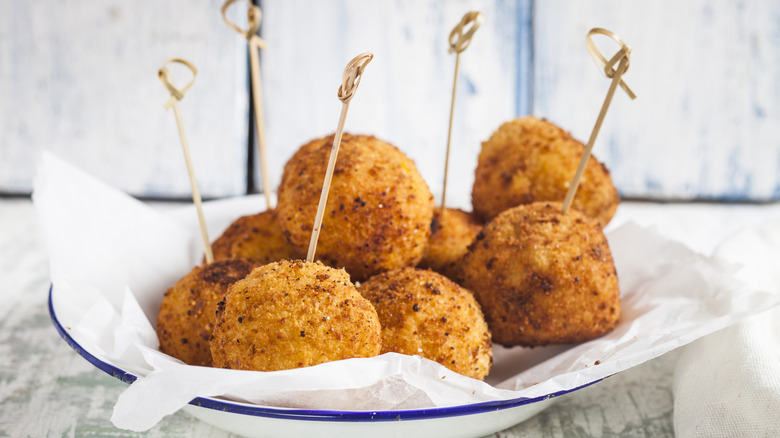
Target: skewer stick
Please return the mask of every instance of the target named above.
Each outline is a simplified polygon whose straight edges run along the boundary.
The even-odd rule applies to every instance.
[[[192,192],[193,201],[195,205],[200,225],[206,259],[207,264],[212,263],[214,259],[210,241],[208,234],[202,207],[202,200],[197,185],[187,140],[184,129],[178,102],[184,97],[184,93],[189,89],[194,82],[197,70],[191,63],[183,59],[177,58],[173,58],[168,60],[158,72],[159,79],[170,93],[172,97],[163,105],[167,109],[173,108],[174,113],[183,150],[185,161],[188,171]],[[173,85],[170,73],[167,67],[170,63],[181,63],[192,71],[192,78],[189,83],[180,89]]]
[[[449,39],[450,48],[449,53],[456,53],[454,76],[447,140],[445,157],[444,178],[443,184],[440,215],[443,215],[445,210],[446,196],[451,138],[458,79],[459,75],[460,54],[470,45],[472,37],[484,20],[484,16],[479,12],[472,11],[465,14],[461,20],[453,29],[450,34]],[[471,23],[472,25],[464,34],[464,27]]]
[[[350,102],[359,84],[363,72],[368,64],[373,58],[373,54],[368,51],[357,56],[350,61],[346,67],[343,73],[342,83],[338,90],[338,97],[342,102],[342,107],[331,151],[313,227],[307,257],[308,263],[313,261],[320,232],[325,208],[340,145],[342,139],[345,122]]]
[[[267,208],[272,210],[271,189],[268,172],[265,138],[265,131],[259,58],[259,50],[267,48],[267,44],[257,35],[262,15],[260,8],[252,4],[250,0],[229,0],[224,3],[221,10],[223,18],[227,25],[247,39],[249,47],[251,79],[251,85],[254,108],[255,123],[259,153],[263,191],[265,195]],[[247,30],[243,30],[227,18],[227,11],[230,6],[239,1],[245,1],[250,5],[247,13],[249,26]]]
[[[591,134],[590,138],[585,148],[577,170],[564,199],[562,213],[565,214],[570,208],[581,178],[592,151],[595,142],[608,109],[618,85],[622,88],[632,100],[637,97],[634,93],[622,79],[623,74],[628,70],[631,52],[631,48],[626,44],[614,33],[605,29],[595,28],[590,30],[586,38],[586,47],[593,58],[604,71],[607,77],[612,79],[608,92]],[[620,44],[621,48],[608,62],[592,41],[593,34],[606,35]]]

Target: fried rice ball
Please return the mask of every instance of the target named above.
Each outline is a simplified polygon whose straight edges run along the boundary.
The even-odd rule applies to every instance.
[[[197,266],[165,292],[159,311],[156,330],[159,338],[160,351],[191,365],[212,366],[209,344],[218,303],[224,298],[229,286],[249,274],[257,264],[245,259],[221,260],[205,266]]]
[[[234,284],[220,305],[211,343],[211,353],[215,367],[249,370],[268,371],[305,367],[340,359],[377,356],[381,349],[380,324],[374,307],[358,293],[346,272],[316,263],[284,260],[259,267],[244,279]]]
[[[316,257],[329,266],[345,268],[355,281],[361,281],[377,273],[401,267],[416,265],[421,260],[427,244],[433,212],[433,197],[427,185],[411,160],[395,147],[372,136],[344,134],[333,176],[318,243]],[[279,190],[279,217],[288,239],[298,251],[305,253],[308,247],[333,141],[333,135],[311,141],[300,148],[285,166]]]
[[[523,117],[502,124],[482,146],[477,165],[472,193],[473,210],[487,222],[503,211],[512,207],[537,201],[563,201],[583,154],[584,146],[567,132],[550,122],[533,117]],[[595,219],[603,227],[611,220],[619,203],[619,195],[611,179],[608,169],[592,155],[588,161],[571,206]]]
[[[252,259],[264,264],[279,260],[300,258],[300,254],[290,245],[282,230],[276,210],[267,210],[257,214],[244,216],[234,221],[212,245],[212,249],[215,260],[241,258]]]
[[[418,355],[437,362],[457,373],[481,380],[488,374],[492,361],[492,348],[491,335],[479,305],[470,291],[463,288],[436,272],[411,268],[403,268],[374,276],[359,286],[360,293],[372,303],[376,309],[382,326],[382,353],[393,352],[411,355]]]
[[[620,315],[620,304],[618,278],[609,246],[601,228],[589,217],[573,209],[561,214],[561,204],[540,202],[516,207],[504,212],[488,223],[472,244],[463,260],[461,273],[463,286],[473,291],[484,312],[495,342],[508,346],[539,346],[548,344],[581,342],[601,336],[614,328]]]
[[[446,208],[442,216],[440,207],[435,207],[434,217],[431,223],[431,234],[426,252],[418,267],[431,269],[451,279],[457,278],[461,261],[466,252],[469,245],[474,239],[482,228],[482,224],[474,215],[459,209]]]

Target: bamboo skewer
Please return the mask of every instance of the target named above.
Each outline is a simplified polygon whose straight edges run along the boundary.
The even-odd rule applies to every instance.
[[[350,61],[343,72],[342,83],[338,90],[338,97],[342,102],[342,107],[330,155],[322,190],[314,223],[306,260],[311,263],[314,259],[318,239],[321,229],[322,221],[340,145],[342,139],[345,122],[350,102],[358,86],[366,66],[373,58],[373,54],[368,51],[357,56]]]
[[[182,121],[180,109],[178,102],[184,97],[184,93],[189,89],[194,82],[197,70],[191,63],[183,59],[177,58],[173,58],[168,60],[158,72],[158,77],[171,95],[170,99],[163,105],[167,109],[173,108],[174,113],[182,146],[191,186],[193,201],[195,205],[200,225],[206,259],[207,264],[212,263],[214,259],[210,241],[208,234],[202,206],[202,202],[195,176],[188,144]],[[178,63],[183,65],[190,69],[192,73],[192,80],[180,89],[173,85],[170,73],[167,67],[171,63]]]
[[[564,199],[561,213],[565,214],[570,208],[579,185],[580,180],[590,156],[595,142],[608,109],[618,85],[622,88],[632,100],[637,97],[621,77],[628,70],[631,52],[631,48],[626,44],[614,33],[605,29],[595,28],[590,30],[586,38],[586,47],[593,58],[604,70],[607,77],[612,79],[608,92],[586,146],[576,172]],[[620,44],[621,48],[608,62],[592,41],[593,34],[606,35]]]
[[[262,89],[259,58],[259,50],[267,48],[267,44],[257,35],[259,29],[262,15],[260,8],[254,5],[248,0],[229,0],[224,3],[221,10],[223,18],[228,26],[246,38],[249,46],[251,81],[251,87],[254,106],[254,113],[263,188],[267,208],[272,210],[271,189],[267,160],[264,117],[262,98]],[[245,1],[250,5],[247,11],[248,23],[248,30],[243,30],[227,18],[227,11],[230,6],[239,1]]]
[[[445,210],[446,196],[450,150],[455,103],[459,73],[460,55],[470,44],[473,36],[484,20],[484,16],[479,12],[472,11],[465,14],[461,20],[453,29],[450,34],[449,39],[450,48],[449,53],[456,53],[454,76],[450,111],[449,116],[448,133],[446,147],[444,173],[440,214],[443,215]],[[471,23],[472,25],[464,34],[464,27]]]

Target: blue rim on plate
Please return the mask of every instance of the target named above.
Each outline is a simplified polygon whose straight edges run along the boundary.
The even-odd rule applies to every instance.
[[[385,411],[342,411],[310,410],[275,408],[243,404],[210,398],[197,397],[188,404],[199,407],[238,414],[281,419],[344,422],[369,422],[432,419],[476,414],[507,409],[538,402],[570,393],[589,386],[600,381],[600,379],[572,389],[560,391],[533,398],[519,398],[447,407],[411,410]],[[85,349],[69,335],[58,319],[53,306],[53,284],[49,289],[48,305],[51,320],[57,331],[70,347],[94,366],[108,374],[130,385],[138,378],[134,375],[99,359]]]

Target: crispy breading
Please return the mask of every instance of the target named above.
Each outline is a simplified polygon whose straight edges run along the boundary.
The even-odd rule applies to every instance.
[[[474,215],[459,209],[446,208],[443,216],[438,206],[434,212],[434,216],[431,226],[431,234],[426,252],[418,267],[431,269],[451,279],[457,278],[461,261],[466,252],[469,245],[474,239],[482,228],[482,224]]]
[[[293,249],[283,232],[279,222],[276,210],[267,210],[260,213],[241,217],[234,221],[212,245],[212,249],[215,260],[242,258],[256,260],[262,264],[268,263],[284,259],[294,259],[302,257],[299,253]]]
[[[284,260],[259,267],[244,279],[232,285],[219,309],[211,343],[211,351],[214,366],[235,369],[267,371],[304,367],[341,359],[376,356],[381,351],[380,324],[374,307],[358,293],[346,272],[317,263]]]
[[[377,273],[401,267],[416,265],[422,257],[428,241],[433,213],[433,196],[412,161],[397,148],[372,136],[344,134],[333,176],[315,258],[330,266],[344,268],[357,282]],[[290,243],[303,254],[307,251],[333,141],[332,135],[304,144],[286,164],[279,189],[279,217]]]
[[[212,362],[209,346],[210,339],[218,303],[223,299],[230,285],[248,275],[257,263],[244,259],[221,260],[205,266],[197,266],[165,292],[158,315],[156,329],[160,345],[160,351],[177,358],[190,365],[211,366]]]
[[[382,327],[382,353],[393,352],[411,355],[418,355],[437,362],[458,373],[481,380],[488,374],[492,361],[492,348],[491,335],[479,305],[470,291],[463,288],[436,272],[411,268],[403,268],[374,276],[357,288],[376,308]]]
[[[563,202],[584,150],[583,144],[559,127],[545,120],[532,117],[523,117],[502,124],[482,146],[479,156],[472,193],[473,210],[486,221],[491,219],[503,211],[515,206],[540,201]],[[581,179],[579,187],[572,203],[572,207],[597,220],[603,227],[611,220],[619,203],[619,196],[606,167],[591,154]]]
[[[580,342],[598,337],[614,328],[620,314],[618,277],[607,241],[601,228],[590,218],[575,210],[561,214],[561,204],[540,202],[516,207],[504,212],[488,223],[472,244],[462,263],[462,284],[473,291],[485,314],[495,342],[505,345],[537,346],[558,343]]]

